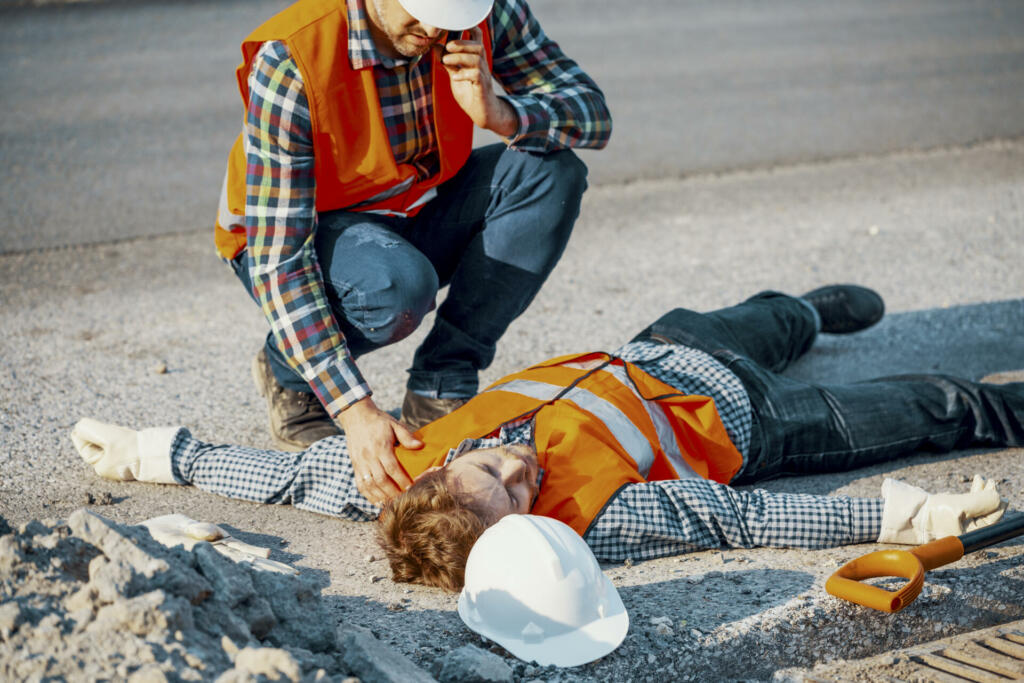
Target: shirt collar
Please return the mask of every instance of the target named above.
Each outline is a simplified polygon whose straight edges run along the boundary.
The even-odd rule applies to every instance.
[[[369,21],[365,7],[365,0],[348,0],[347,4],[348,26],[348,43],[349,55],[352,68],[358,70],[380,65],[388,69],[418,61],[420,56],[412,59],[400,58],[393,59],[380,54],[373,41],[369,26]]]

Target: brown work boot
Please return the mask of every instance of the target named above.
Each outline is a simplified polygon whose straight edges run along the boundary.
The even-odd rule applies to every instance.
[[[403,402],[400,419],[414,431],[425,425],[446,415],[465,404],[470,399],[466,398],[457,398],[447,399],[426,397],[407,389]]]
[[[285,388],[279,384],[272,372],[266,354],[266,349],[262,347],[252,363],[252,374],[260,395],[266,398],[271,436],[279,449],[290,451],[300,451],[317,441],[324,438],[342,433],[327,413],[317,396],[313,393],[299,392]]]

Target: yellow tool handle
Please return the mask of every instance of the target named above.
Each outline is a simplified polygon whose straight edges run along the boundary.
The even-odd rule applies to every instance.
[[[957,536],[948,536],[909,550],[886,550],[873,552],[855,559],[840,568],[826,582],[826,591],[835,596],[873,609],[892,613],[901,610],[915,600],[923,587],[925,571],[959,560],[964,555],[964,546]],[[901,577],[907,579],[907,583],[897,590],[892,591],[860,582],[864,580],[878,577]]]

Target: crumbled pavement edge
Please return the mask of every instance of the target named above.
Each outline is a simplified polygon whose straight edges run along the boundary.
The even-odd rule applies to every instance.
[[[344,624],[334,627],[321,600],[320,590],[312,579],[262,570],[226,559],[208,543],[199,543],[190,551],[167,547],[154,540],[143,527],[121,525],[83,508],[72,513],[66,522],[32,521],[14,530],[0,517],[0,680],[61,680],[196,681],[215,680],[219,683],[254,680],[339,681],[356,677],[363,681],[430,681],[434,678],[360,627]]]

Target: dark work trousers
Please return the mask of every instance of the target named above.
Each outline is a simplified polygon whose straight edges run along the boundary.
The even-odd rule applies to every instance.
[[[497,342],[512,321],[526,309],[562,255],[579,212],[581,197],[586,188],[586,167],[570,149],[543,155],[511,150],[501,143],[476,149],[458,174],[438,188],[438,194],[413,219],[339,210],[318,214],[315,247],[330,307],[354,358],[407,337],[434,306],[439,287],[450,286],[428,335],[416,352],[409,373],[408,387],[419,394],[442,398],[471,398],[478,390],[478,371],[492,363]],[[285,388],[310,393],[308,384],[288,365],[270,333],[265,347],[274,375]],[[245,250],[233,262],[235,273],[252,293]]]
[[[748,392],[754,417],[747,462],[732,483],[745,484],[785,475],[847,470],[907,455],[917,450],[947,451],[970,446],[1024,446],[1024,383],[992,385],[939,374],[909,374],[838,385],[812,384],[779,375],[813,345],[816,334],[814,313],[804,301],[777,292],[763,292],[738,305],[704,314],[684,309],[670,311],[638,335],[637,339],[667,340],[709,352],[738,376]]]

